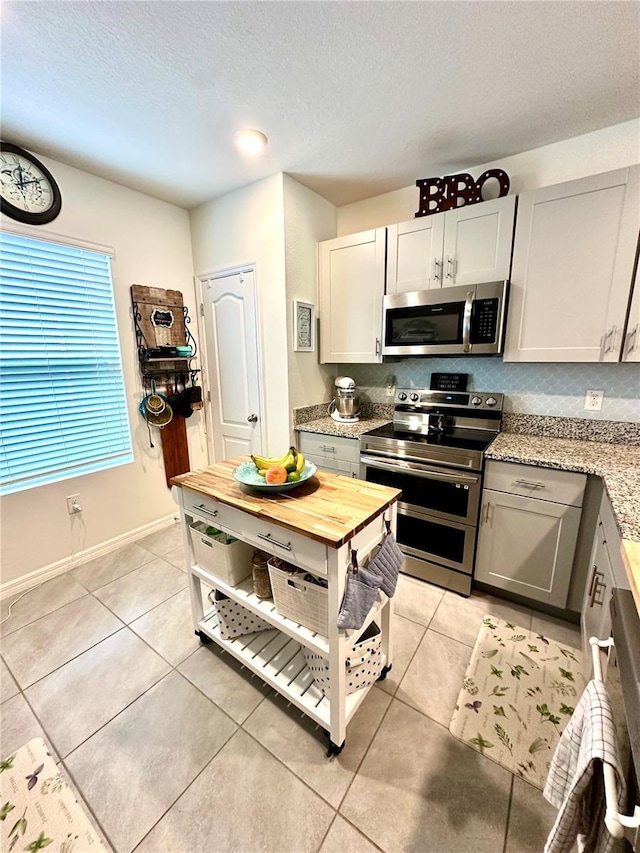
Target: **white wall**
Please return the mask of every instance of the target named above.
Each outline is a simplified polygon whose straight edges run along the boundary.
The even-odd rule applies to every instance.
[[[129,292],[131,283],[181,290],[193,316],[195,305],[189,222],[184,210],[47,158],[41,158],[52,172],[61,189],[63,201],[61,214],[46,227],[30,229],[34,236],[45,237],[49,232],[113,247],[116,254],[112,264],[116,309],[122,352],[125,386],[135,454],[135,463],[19,492],[2,498],[0,503],[1,533],[1,579],[3,584],[69,558],[83,551],[171,515],[177,509],[165,482],[161,443],[155,430],[155,450],[149,448],[147,430],[137,408],[142,397]],[[206,465],[206,452],[201,413],[195,412],[187,422],[191,467]],[[65,496],[79,492],[83,509],[82,516],[68,516]],[[0,226],[14,230],[16,222],[2,216]]]
[[[336,368],[332,365],[319,365],[319,347],[317,339],[315,352],[295,352],[294,347],[292,301],[298,299],[318,306],[317,285],[317,242],[336,237],[336,209],[334,205],[285,174],[284,186],[285,261],[287,305],[289,404],[291,408],[312,405],[331,398],[334,392],[333,384]]]
[[[628,122],[474,167],[460,168],[457,172],[468,172],[476,177],[488,168],[501,167],[510,177],[512,193],[551,185],[640,163],[640,118]],[[338,236],[413,219],[419,205],[419,191],[414,185],[338,208]],[[426,164],[417,179],[441,175]]]
[[[198,278],[225,269],[255,262],[261,335],[262,367],[264,394],[264,419],[266,438],[265,454],[279,454],[289,441],[289,401],[287,371],[287,307],[285,277],[283,175],[280,173],[203,204],[190,212],[194,267]]]

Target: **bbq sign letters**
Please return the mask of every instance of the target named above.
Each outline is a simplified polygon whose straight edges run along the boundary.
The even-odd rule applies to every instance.
[[[453,209],[467,205],[483,202],[483,188],[488,181],[497,181],[499,189],[499,198],[508,195],[510,185],[510,181],[507,173],[500,169],[490,169],[485,172],[476,180],[470,175],[466,173],[417,180],[416,185],[420,190],[420,209],[415,214],[416,218]]]

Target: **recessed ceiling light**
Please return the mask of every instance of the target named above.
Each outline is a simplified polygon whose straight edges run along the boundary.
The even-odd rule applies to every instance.
[[[236,145],[241,152],[250,155],[255,155],[265,147],[267,143],[267,137],[260,131],[253,129],[243,129],[236,132],[234,136]]]

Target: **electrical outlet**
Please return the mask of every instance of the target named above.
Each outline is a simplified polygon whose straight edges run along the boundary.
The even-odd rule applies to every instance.
[[[604,390],[587,390],[586,392],[584,410],[597,411],[603,410],[602,409],[604,394]]]
[[[71,515],[77,514],[82,512],[82,507],[80,503],[80,494],[74,494],[76,495],[67,496],[66,498],[68,513]]]
[[[393,385],[387,385],[386,388],[386,396],[389,397],[394,397],[395,395],[395,386]]]

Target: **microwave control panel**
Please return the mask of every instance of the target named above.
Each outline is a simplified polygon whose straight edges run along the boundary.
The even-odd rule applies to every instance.
[[[499,307],[499,298],[487,298],[474,300],[471,319],[471,342],[475,344],[493,343],[496,339],[497,333],[497,326]]]

